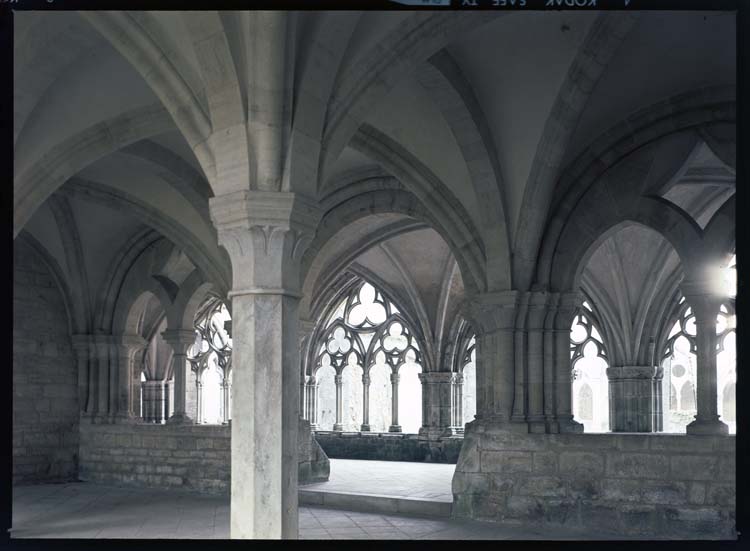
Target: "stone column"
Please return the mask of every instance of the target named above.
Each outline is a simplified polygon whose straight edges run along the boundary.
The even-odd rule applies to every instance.
[[[697,379],[697,411],[695,420],[688,425],[686,429],[688,434],[728,434],[728,426],[719,419],[717,407],[717,372],[716,351],[717,345],[716,324],[723,298],[711,292],[709,284],[705,282],[695,282],[687,281],[682,284],[682,291],[695,316],[696,333]]]
[[[144,411],[143,420],[149,423],[153,423],[162,424],[165,420],[165,382],[157,380],[148,380],[142,383],[143,393],[143,407]]]
[[[390,378],[392,386],[392,423],[389,428],[389,432],[402,432],[402,429],[399,423],[398,414],[398,392],[400,377],[398,373],[391,373]]]
[[[99,362],[96,344],[93,335],[90,335],[88,345],[88,392],[86,413],[93,423],[99,409],[98,404],[99,369],[98,366]]]
[[[294,193],[240,190],[209,199],[212,220],[217,229],[219,242],[228,252],[232,263],[233,282],[231,291],[233,322],[233,411],[231,427],[231,487],[230,534],[232,538],[296,539],[298,534],[298,433],[300,407],[300,379],[298,313],[300,295],[299,264],[305,248],[314,235],[321,214],[314,204]]]
[[[527,326],[527,355],[528,377],[528,404],[527,419],[529,426],[529,432],[536,433],[545,433],[547,425],[544,408],[544,325],[548,310],[548,294],[543,292],[535,292],[530,295],[528,314],[526,322]]]
[[[526,325],[526,319],[529,307],[530,293],[520,293],[516,314],[514,333],[514,369],[513,378],[514,384],[513,403],[511,415],[511,422],[516,423],[526,423],[526,412],[528,407],[527,400],[527,389],[528,383],[526,369],[527,340]]]
[[[185,410],[188,417],[198,420],[199,416],[199,409],[202,405],[201,400],[198,395],[198,386],[199,380],[196,366],[187,361],[186,365],[187,378],[185,398]]]
[[[521,424],[510,428],[513,408],[515,368],[514,336],[515,324],[519,295],[518,291],[504,291],[477,295],[466,300],[466,314],[476,332],[476,357],[477,419],[520,431]],[[527,430],[524,423],[523,430]]]
[[[228,424],[230,417],[230,385],[227,377],[225,376],[221,383],[222,393],[223,412],[222,419],[222,424]]]
[[[425,372],[418,375],[422,385],[423,414],[422,425],[419,431],[419,436],[430,439],[436,439],[442,436],[451,434],[452,419],[451,400],[453,373],[449,372]]]
[[[149,417],[148,404],[149,406],[148,397],[148,392],[147,381],[140,382],[141,407],[141,417],[142,421],[147,422]]]
[[[554,339],[555,355],[555,399],[556,411],[555,416],[559,433],[583,433],[583,425],[573,419],[572,408],[572,381],[573,373],[570,355],[570,335],[571,327],[575,313],[582,300],[580,294],[575,292],[569,292],[560,295],[555,321]]]
[[[201,380],[196,380],[195,384],[196,390],[196,406],[195,423],[199,424],[203,423],[204,416],[203,413],[203,407],[202,390],[203,384]]]
[[[556,407],[555,398],[555,354],[555,321],[559,299],[559,293],[551,293],[549,297],[547,313],[544,320],[543,347],[543,381],[544,415],[547,433],[555,433],[559,432],[557,422],[555,416]]]
[[[303,417],[312,423],[311,414],[311,409],[308,403],[310,396],[310,392],[308,386],[308,381],[310,376],[307,375],[307,358],[309,347],[309,342],[315,326],[314,321],[299,319],[299,326],[300,354],[300,410]]]
[[[362,377],[363,389],[363,422],[360,430],[363,432],[367,432],[372,431],[369,422],[369,389],[371,380],[369,374],[365,373]]]
[[[343,376],[340,374],[336,374],[334,378],[335,385],[336,401],[335,422],[332,429],[339,432],[343,430],[343,425],[342,421],[343,415]]]
[[[110,397],[109,392],[110,384],[115,384],[110,379],[110,346],[111,336],[103,334],[95,334],[93,337],[94,343],[93,348],[95,352],[97,379],[95,398],[96,406],[95,420],[99,422],[108,422]]]
[[[316,377],[314,375],[308,377],[305,388],[306,390],[306,404],[307,414],[306,418],[310,424],[311,430],[317,430],[317,401],[318,385]]]
[[[452,423],[453,433],[462,434],[464,430],[463,409],[463,373],[454,373],[452,379]]]
[[[138,409],[137,395],[135,394],[132,382],[134,378],[135,367],[134,363],[138,354],[148,345],[147,341],[138,335],[124,335],[119,339],[118,352],[119,350],[117,388],[117,403],[116,420],[120,423],[136,422],[139,416]]]
[[[155,390],[156,394],[155,398],[156,412],[156,422],[159,424],[163,424],[167,421],[166,400],[166,389],[164,381],[155,381]]]
[[[606,370],[609,381],[609,405],[610,427],[613,432],[656,432],[659,426],[658,389],[661,383],[662,368],[654,366],[612,366]]]
[[[89,395],[90,397],[89,378],[89,335],[81,334],[72,336],[72,346],[75,352],[77,365],[77,376],[78,390],[79,410],[82,415],[86,416],[90,414]]]
[[[183,329],[168,329],[162,333],[163,339],[172,347],[173,351],[174,406],[173,414],[168,421],[171,424],[191,424],[193,420],[186,410],[186,396],[188,389],[187,387],[190,376],[191,370],[190,362],[187,361],[187,352],[189,348],[195,341],[195,334],[193,330]]]

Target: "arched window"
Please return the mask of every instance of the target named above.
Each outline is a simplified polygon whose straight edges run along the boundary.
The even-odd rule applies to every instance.
[[[728,427],[730,435],[736,433],[735,400],[736,384],[736,318],[731,303],[722,307],[717,320],[717,333],[718,337],[717,352],[717,387],[719,391],[717,398],[718,402],[717,410]]]
[[[228,330],[231,323],[231,317],[225,303],[216,297],[210,297],[196,313],[194,324],[196,339],[187,352],[194,378],[187,383],[194,385],[195,389],[189,389],[188,394],[195,393],[195,411],[191,413],[197,423],[216,424],[228,422],[231,417],[231,362],[232,340]]]
[[[317,330],[316,342],[312,348],[318,386],[317,412],[319,430],[331,430],[339,423],[343,431],[360,431],[363,426],[374,432],[384,432],[400,429],[405,432],[417,432],[422,422],[421,384],[417,375],[422,371],[420,349],[415,334],[407,320],[393,302],[368,282],[360,281],[340,300],[322,327]],[[341,419],[336,419],[336,384],[337,374],[341,387]],[[393,397],[394,387],[398,393],[397,409],[398,425],[394,425]],[[369,407],[365,412],[365,391],[368,397]]]
[[[593,421],[593,392],[588,383],[583,383],[578,393],[578,415],[581,420],[586,421]]]
[[[575,420],[582,423],[586,432],[605,432],[609,430],[609,424],[608,381],[606,373],[608,365],[606,352],[601,335],[593,320],[593,310],[585,300],[581,308],[574,318],[571,328],[570,338],[571,342],[571,362],[573,370],[573,412]]]
[[[696,409],[696,403],[695,388],[691,381],[688,380],[683,383],[680,394],[680,410],[695,413]]]
[[[726,385],[723,390],[722,395],[722,410],[721,408],[722,418],[725,423],[736,423],[736,406],[735,402],[736,396],[736,383],[733,382]]]
[[[470,326],[466,325],[459,333],[456,344],[456,354],[454,358],[454,370],[457,374],[460,385],[460,401],[454,405],[461,408],[455,413],[457,429],[463,430],[466,423],[472,423],[477,412],[477,391],[476,336]]]
[[[664,432],[685,432],[688,424],[693,421],[696,413],[697,365],[695,316],[683,297],[679,300],[682,305],[681,313],[671,329],[662,355],[663,379],[664,389],[673,387],[679,390],[679,405],[671,397],[669,410],[665,410]],[[729,414],[732,420],[724,419],[725,405],[734,412],[734,393],[736,387],[731,384],[736,381],[736,335],[735,328],[736,320],[732,303],[729,301],[721,307],[717,320],[717,387],[719,391],[717,397],[718,410],[724,422],[728,425],[730,434],[736,432],[734,413]],[[734,270],[732,262],[728,270]]]
[[[682,313],[671,329],[662,357],[663,377],[663,385],[667,388],[673,387],[675,391],[675,397],[670,406],[664,413],[665,417],[663,425],[665,433],[685,433],[687,425],[693,420],[696,413],[694,391],[697,379],[695,347],[695,317],[691,309],[684,302],[684,297],[679,301],[682,305]]]
[[[162,334],[167,327],[167,321],[165,316],[153,332],[143,357],[142,370],[140,375],[141,383],[140,401],[141,405],[141,418],[148,423],[164,424],[170,418],[173,409],[172,382],[170,378],[173,352],[171,346],[164,341]]]

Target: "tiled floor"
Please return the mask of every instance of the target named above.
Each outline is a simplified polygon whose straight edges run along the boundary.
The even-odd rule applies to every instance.
[[[327,482],[305,485],[304,489],[352,493],[418,498],[435,501],[452,501],[451,481],[456,465],[447,464],[382,461],[372,461],[337,459],[330,459],[330,476]]]
[[[227,496],[208,496],[181,491],[124,488],[86,483],[55,484],[14,488],[12,538],[187,538],[198,539],[229,538],[229,505]],[[309,507],[299,507],[300,539],[580,539],[586,536],[572,531],[559,530],[553,533],[546,529],[526,529],[473,522],[425,519],[405,516],[350,512]]]

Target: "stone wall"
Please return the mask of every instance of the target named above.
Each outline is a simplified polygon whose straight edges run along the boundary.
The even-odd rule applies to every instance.
[[[681,538],[735,538],[735,438],[731,436],[699,436],[652,434],[520,434],[486,430],[472,424],[468,426],[453,482],[454,516],[510,523],[564,525],[581,527],[600,526],[609,533]]]
[[[400,461],[450,463],[456,463],[463,441],[462,437],[450,437],[433,440],[420,439],[417,434],[385,433],[359,433],[316,431],[316,439],[328,457],[344,459],[362,459],[388,461]]]
[[[79,479],[86,481],[164,488],[184,488],[210,493],[228,493],[231,471],[231,431],[229,426],[217,425],[162,425],[144,424],[128,425],[83,423],[81,427]],[[300,421],[300,484],[328,480],[328,459],[315,441],[308,428],[306,434],[304,428],[305,421]]]
[[[314,434],[311,430],[309,421],[304,419],[300,418],[299,425],[299,462],[298,481],[299,485],[327,481],[330,473],[330,466],[328,457],[317,441]]]
[[[13,368],[13,483],[25,483],[75,480],[78,464],[78,431],[79,409],[77,393],[77,370],[72,349],[66,308],[61,294],[48,269],[37,254],[25,243],[16,241],[14,248]]]

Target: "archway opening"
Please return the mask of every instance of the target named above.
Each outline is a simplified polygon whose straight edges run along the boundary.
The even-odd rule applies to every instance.
[[[437,231],[400,214],[370,215],[349,223],[318,247],[305,273],[301,318],[309,323],[302,350],[304,397],[302,410],[308,415],[317,441],[330,459],[330,478],[325,488],[361,494],[422,495],[428,500],[452,501],[451,480],[462,442],[454,417],[460,402],[455,401],[457,374],[452,355],[464,291],[460,270],[450,248]],[[309,487],[317,492],[317,483]]]

